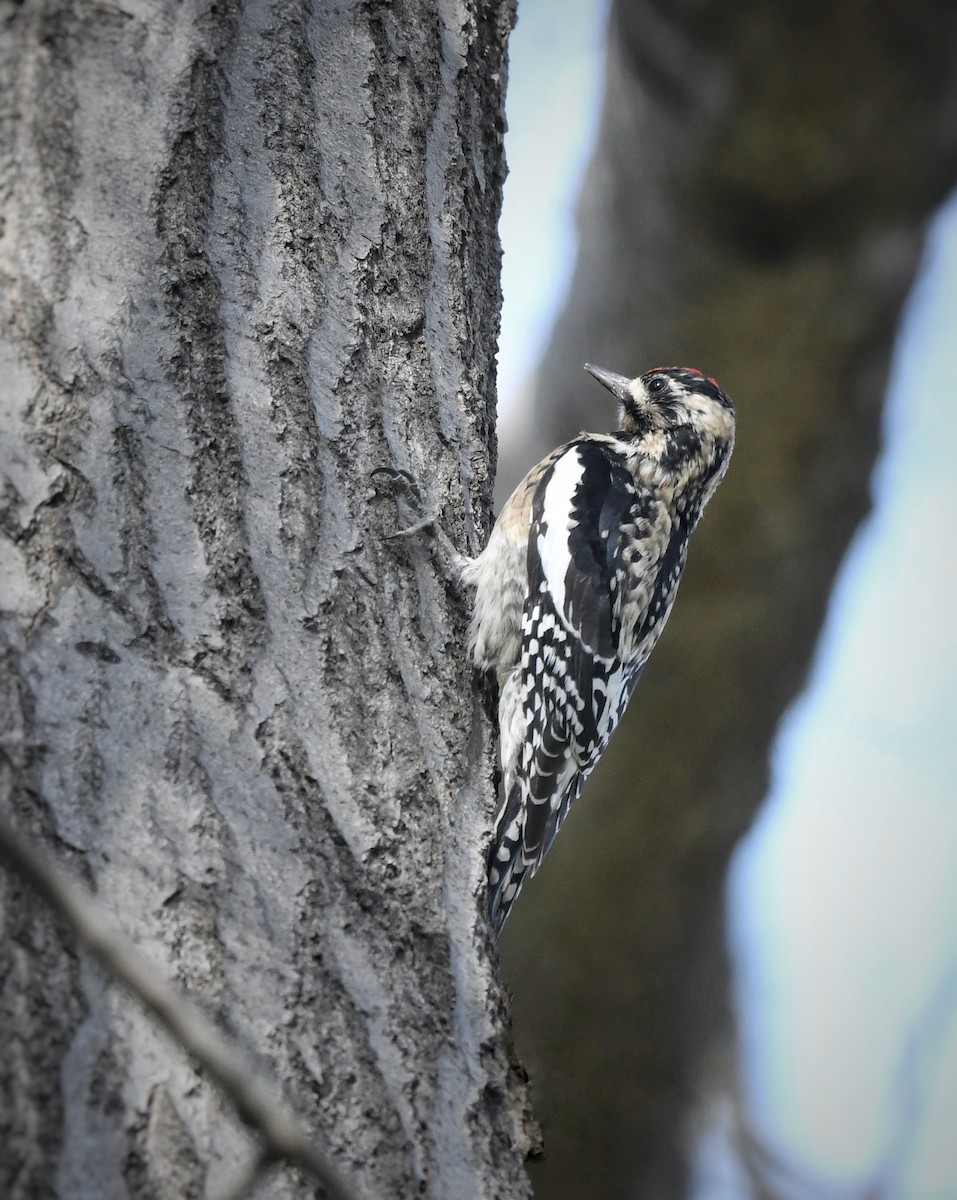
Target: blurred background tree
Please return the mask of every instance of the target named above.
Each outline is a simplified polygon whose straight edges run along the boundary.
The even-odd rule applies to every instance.
[[[804,685],[839,567],[869,507],[896,328],[920,263],[929,221],[954,185],[957,162],[957,8],[947,3],[660,3],[619,0],[609,12],[600,123],[577,205],[578,250],[566,297],[531,384],[519,398],[510,346],[527,354],[536,337],[526,293],[533,275],[550,281],[556,302],[560,275],[543,257],[558,248],[508,236],[516,207],[532,213],[529,225],[546,230],[549,137],[563,148],[582,125],[568,110],[587,103],[587,88],[574,90],[587,38],[570,31],[588,5],[522,3],[512,46],[510,118],[519,137],[523,91],[533,93],[534,133],[509,151],[517,176],[507,188],[501,499],[531,461],[581,428],[608,429],[613,419],[605,396],[580,373],[586,359],[632,375],[655,364],[688,363],[717,376],[739,407],[739,440],[731,472],[697,535],[675,613],[613,744],[540,875],[516,908],[501,947],[519,1047],[529,1066],[548,1155],[532,1172],[540,1200],[587,1197],[788,1194],[788,1174],[807,1175],[821,1163],[778,1168],[767,1122],[740,1103],[724,932],[724,896],[729,862],[770,787],[769,755],[783,715]],[[879,880],[865,796],[854,812],[863,824],[817,825],[820,855],[855,879],[863,859]],[[899,599],[877,649],[887,681],[921,588],[911,577],[886,580]],[[738,1134],[733,1152],[745,1165],[736,1181],[709,1182],[702,1147],[714,1143],[716,1112]],[[820,919],[822,948],[834,911],[822,909],[809,874],[802,899]],[[822,801],[841,813],[845,782],[833,777]],[[887,1170],[869,1194],[906,1195]],[[740,883],[738,908],[771,901]],[[521,315],[510,316],[510,278],[522,296]],[[897,873],[884,890],[908,886]]]

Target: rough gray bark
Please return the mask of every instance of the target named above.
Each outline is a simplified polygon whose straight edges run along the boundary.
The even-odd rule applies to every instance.
[[[582,428],[608,428],[611,408],[580,370],[586,359],[631,374],[656,364],[689,363],[714,374],[738,404],[738,442],[729,474],[696,534],[673,617],[602,764],[540,873],[517,905],[503,941],[503,962],[514,996],[516,1040],[529,1067],[547,1155],[532,1177],[541,1200],[590,1195],[672,1200],[684,1194],[697,1096],[729,1063],[721,891],[729,857],[766,792],[768,750],[781,714],[802,685],[838,564],[867,508],[895,326],[919,261],[926,222],[957,179],[957,7],[937,0],[909,6],[853,0],[782,3],[621,0],[613,5],[601,131],[580,204],[580,253],[568,300],[542,364],[530,421],[504,452],[502,491],[538,456]]]
[[[206,1005],[276,1078],[340,1167],[368,1196],[525,1196],[523,1094],[502,1047],[503,1002],[489,968],[481,849],[493,806],[491,735],[463,653],[464,615],[421,546],[383,544],[396,508],[369,484],[376,466],[403,467],[422,480],[460,545],[477,549],[488,527],[493,419],[504,50],[512,15],[509,0],[404,0],[382,5],[169,2],[120,6],[74,0],[32,0],[0,7],[1,182],[5,223],[0,251],[3,506],[0,542],[3,668],[0,749],[3,791],[18,824],[92,887],[146,954]],[[19,884],[0,878],[0,1191],[12,1197],[190,1197],[212,1194],[250,1156],[249,1140],[220,1098]],[[293,1171],[272,1182],[271,1197],[312,1194]]]

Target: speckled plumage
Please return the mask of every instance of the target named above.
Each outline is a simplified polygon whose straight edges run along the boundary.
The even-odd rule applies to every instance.
[[[734,442],[734,407],[713,381],[688,368],[658,368],[632,381],[590,365],[587,369],[619,399],[619,429],[607,435],[585,433],[555,450],[526,475],[502,510],[483,553],[462,567],[463,580],[475,588],[470,647],[477,667],[498,671],[503,799],[489,861],[490,916],[497,933],[526,879],[534,874],[614,730],[669,615],[686,558],[688,540],[702,510],[725,473]]]

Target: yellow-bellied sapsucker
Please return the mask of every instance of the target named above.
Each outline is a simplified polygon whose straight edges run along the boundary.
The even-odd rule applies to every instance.
[[[498,670],[503,797],[489,859],[489,914],[497,934],[525,881],[537,871],[569,809],[608,743],[669,615],[686,558],[689,536],[726,471],[734,443],[734,406],[713,380],[690,368],[660,367],[632,380],[589,364],[586,369],[619,399],[619,429],[606,435],[584,433],[555,450],[526,475],[502,510],[484,551],[475,559],[460,561],[463,580],[475,589],[470,645],[477,667]]]

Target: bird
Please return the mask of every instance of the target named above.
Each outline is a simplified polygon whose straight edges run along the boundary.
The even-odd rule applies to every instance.
[[[735,439],[735,407],[714,379],[691,367],[657,367],[633,379],[588,363],[584,368],[618,400],[618,428],[607,434],[584,432],[554,450],[528,472],[505,504],[481,553],[476,558],[457,557],[460,579],[473,595],[468,647],[476,669],[496,672],[499,688],[501,798],[488,857],[488,917],[497,938],[524,884],[536,873],[619,721],[669,616],[686,560],[690,535],[727,470]]]

